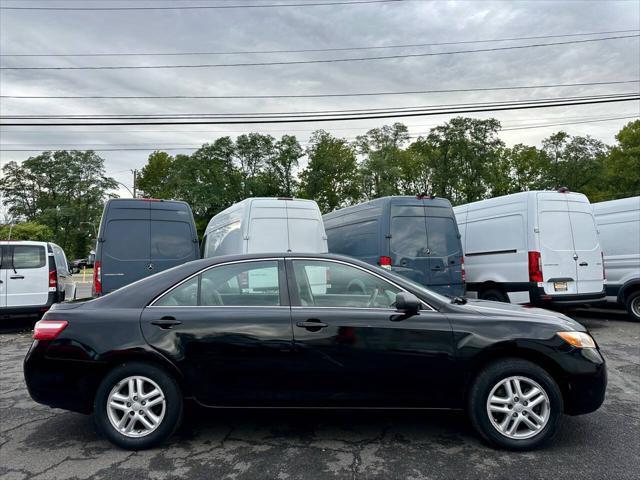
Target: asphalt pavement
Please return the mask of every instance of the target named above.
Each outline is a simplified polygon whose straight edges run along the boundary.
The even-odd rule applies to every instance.
[[[609,383],[605,405],[593,414],[565,418],[559,434],[551,445],[535,452],[515,453],[494,449],[481,442],[463,413],[423,412],[356,412],[205,410],[189,406],[183,425],[166,445],[149,451],[131,452],[118,449],[97,434],[90,417],[49,408],[35,403],[28,396],[22,374],[22,361],[31,342],[29,332],[5,329],[0,335],[0,475],[3,480],[42,479],[276,479],[513,479],[640,479],[640,324],[625,321],[622,313],[605,311],[574,312],[573,316],[588,327],[600,345],[608,363]]]

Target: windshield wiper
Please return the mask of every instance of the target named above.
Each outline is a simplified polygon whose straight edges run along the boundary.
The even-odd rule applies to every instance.
[[[451,302],[451,303],[456,304],[463,305],[467,303],[467,299],[463,297],[455,296],[453,296]]]

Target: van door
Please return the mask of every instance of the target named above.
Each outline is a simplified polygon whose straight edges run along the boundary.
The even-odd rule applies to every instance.
[[[569,215],[576,257],[577,283],[577,292],[580,294],[601,292],[603,288],[603,273],[601,249],[599,242],[596,225],[591,211],[590,204],[584,201],[582,197],[576,195],[576,199],[568,197]]]
[[[6,307],[6,303],[7,299],[6,297],[7,289],[7,281],[8,263],[9,259],[8,254],[8,246],[0,246],[0,308]]]
[[[46,305],[48,301],[49,287],[48,253],[43,245],[18,245],[9,246],[9,268],[6,272],[6,307],[13,307]]]
[[[425,212],[425,206],[392,204],[390,210],[390,253],[393,271],[423,285],[431,285],[430,265]]]
[[[253,201],[249,210],[249,221],[248,236],[246,239],[246,253],[281,253],[289,250],[288,227],[285,200],[261,200],[259,201]]]
[[[576,256],[570,224],[569,207],[566,194],[552,193],[539,193],[537,197],[538,205],[538,222],[540,250],[545,293],[551,295],[562,295],[577,294],[577,267]]]
[[[149,272],[150,256],[149,252],[150,232],[150,223],[149,202],[141,202],[130,204],[123,208],[118,208],[116,204],[112,205],[105,214],[106,224],[99,240],[100,244],[100,252],[102,289],[104,294],[111,292],[123,286],[147,276]]]
[[[197,234],[193,229],[189,212],[185,209],[176,208],[175,204],[169,204],[162,202],[150,202],[150,260],[147,266],[147,275],[153,274],[193,260],[197,259]]]
[[[429,251],[429,284],[431,288],[439,293],[457,296],[463,295],[462,268],[461,264],[462,250],[455,223],[453,217],[427,216],[427,243]]]
[[[315,205],[308,202],[284,201],[286,207],[288,239],[288,251],[302,253],[328,253],[326,236],[320,214]]]

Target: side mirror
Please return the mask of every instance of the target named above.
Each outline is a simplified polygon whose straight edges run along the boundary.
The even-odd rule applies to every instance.
[[[419,311],[423,303],[414,295],[410,293],[405,292],[401,292],[396,295],[395,304],[397,310],[406,314],[407,315],[416,315]]]

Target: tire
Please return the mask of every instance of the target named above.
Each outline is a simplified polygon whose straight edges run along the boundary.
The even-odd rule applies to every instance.
[[[491,288],[486,290],[485,290],[480,293],[479,298],[483,300],[496,301],[506,303],[510,303],[508,295],[504,292],[498,288]]]
[[[640,322],[640,291],[634,291],[628,295],[625,304],[629,317],[629,319],[636,322]]]
[[[511,450],[522,451],[538,448],[549,442],[556,434],[560,425],[564,409],[561,391],[555,381],[544,369],[529,361],[513,358],[508,358],[491,363],[478,374],[469,392],[467,408],[472,424],[483,439],[492,445]],[[514,377],[519,379],[521,390],[525,395],[525,399],[519,397],[517,402],[492,402],[492,407],[505,408],[507,413],[489,413],[489,397],[509,398],[508,392],[500,383],[509,382],[513,386]],[[531,429],[525,419],[539,425],[539,430]],[[539,395],[526,387],[535,386],[540,389]],[[517,419],[518,423],[513,433],[509,436],[509,428],[515,424]],[[504,428],[505,433],[499,431],[500,425],[504,423],[508,417],[508,422]],[[528,406],[529,401],[538,403],[532,408]],[[515,394],[511,399],[518,395],[516,389],[512,388]],[[533,392],[531,399],[526,396]],[[545,420],[539,422],[535,417]],[[537,400],[541,395],[543,400]]]
[[[126,450],[141,450],[150,448],[161,443],[173,434],[181,422],[183,410],[183,399],[181,391],[174,378],[160,368],[146,363],[133,362],[124,364],[110,371],[103,380],[98,388],[94,402],[94,420],[99,431],[112,443]],[[114,425],[128,415],[134,420],[124,420],[122,432]],[[107,408],[110,397],[120,406],[116,408]],[[134,387],[133,394],[129,391],[132,377]],[[152,406],[142,405],[145,397]],[[133,422],[128,434],[123,431]],[[137,383],[137,379],[143,379],[141,384]],[[143,424],[142,417],[146,420],[147,425]],[[143,393],[139,396],[140,385]],[[152,392],[159,390],[160,394]],[[158,397],[165,401],[158,401]],[[153,428],[149,428],[150,423]]]

